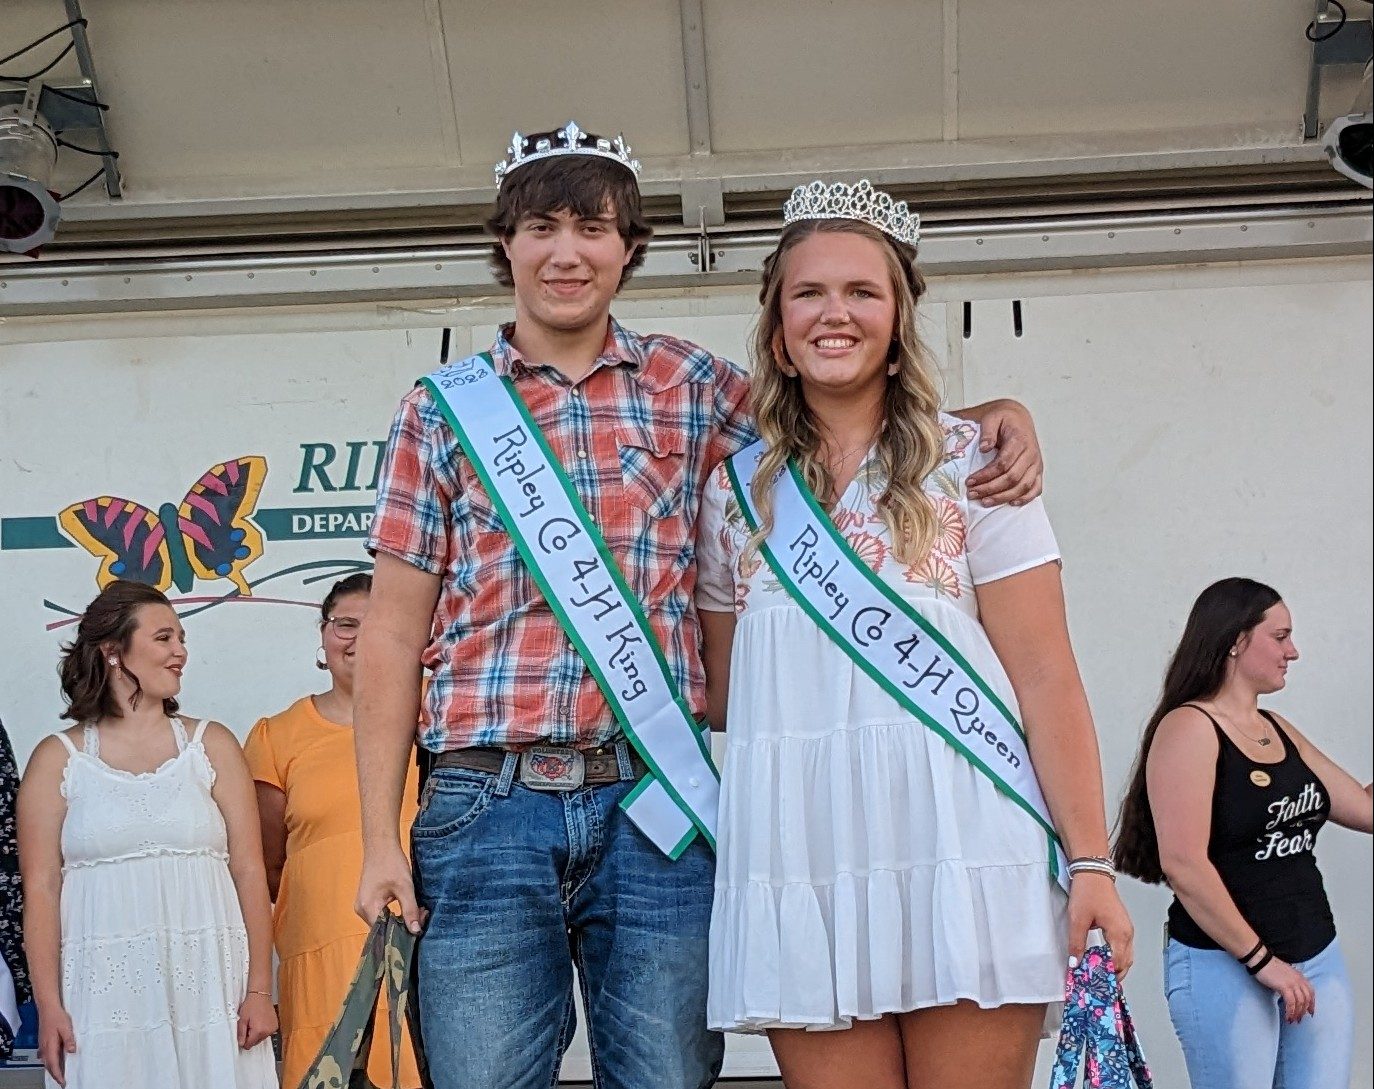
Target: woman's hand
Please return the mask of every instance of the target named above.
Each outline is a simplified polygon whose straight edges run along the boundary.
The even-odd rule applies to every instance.
[[[1133,942],[1134,928],[1128,913],[1117,892],[1115,882],[1105,874],[1081,873],[1072,879],[1068,905],[1068,944],[1071,961],[1075,964],[1082,960],[1089,930],[1096,928],[1102,931],[1111,950],[1118,978],[1124,979],[1134,961]]]
[[[1301,972],[1287,962],[1274,957],[1255,976],[1256,980],[1280,996],[1283,1003],[1285,1020],[1292,1025],[1307,1015],[1315,1012],[1315,991],[1311,984]]]
[[[270,1036],[278,1028],[278,1017],[274,1006],[268,996],[254,992],[249,994],[240,1005],[238,1011],[238,1042],[241,1049],[248,1050]]]
[[[64,1007],[57,1005],[50,1008],[39,1008],[38,1052],[40,1060],[47,1074],[60,1086],[65,1086],[65,1055],[76,1052],[76,1043],[72,1020]]]

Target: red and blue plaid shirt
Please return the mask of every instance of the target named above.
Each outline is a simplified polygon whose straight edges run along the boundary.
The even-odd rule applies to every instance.
[[[419,744],[435,752],[470,746],[520,747],[539,742],[590,747],[617,737],[620,728],[594,680],[527,570],[452,430],[427,391],[417,385],[401,402],[388,439],[368,546],[442,578],[425,665],[434,672],[422,706]],[[668,336],[634,334],[611,320],[603,352],[587,375],[574,384],[552,366],[526,363],[508,341],[513,327],[503,328],[491,352],[498,373],[509,376],[642,604],[676,682],[695,714],[705,711],[705,685],[694,604],[696,519],[703,487],[715,465],[755,439],[744,374],[737,366],[691,343]]]

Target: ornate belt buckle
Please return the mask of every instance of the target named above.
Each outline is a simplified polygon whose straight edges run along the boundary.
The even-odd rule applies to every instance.
[[[576,790],[582,786],[585,778],[585,758],[579,750],[572,748],[545,746],[536,746],[522,752],[519,767],[519,776],[521,783],[532,789],[544,791]]]

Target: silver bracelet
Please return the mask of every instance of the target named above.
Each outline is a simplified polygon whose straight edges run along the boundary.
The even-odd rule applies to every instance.
[[[1116,868],[1110,858],[1098,856],[1076,857],[1069,862],[1068,872],[1071,879],[1081,873],[1090,873],[1106,876],[1115,882],[1117,874]]]

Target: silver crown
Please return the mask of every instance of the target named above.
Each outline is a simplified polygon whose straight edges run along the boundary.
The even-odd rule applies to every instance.
[[[906,202],[895,200],[887,193],[874,189],[866,178],[853,185],[837,183],[828,186],[819,180],[795,188],[783,208],[784,223],[788,225],[801,220],[836,219],[850,219],[870,224],[897,240],[916,248],[919,236],[919,215],[909,209]]]
[[[632,172],[637,178],[641,170],[641,163],[633,157],[622,133],[612,140],[586,132],[574,121],[570,120],[564,127],[548,132],[525,136],[518,131],[514,133],[505,159],[494,167],[497,190],[510,172],[523,165],[543,159],[564,155],[591,155],[617,162]]]

